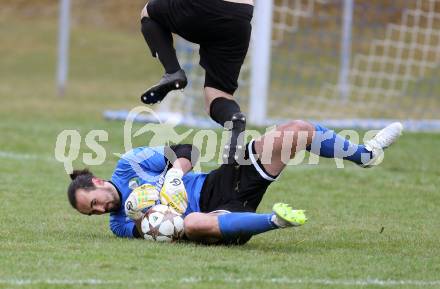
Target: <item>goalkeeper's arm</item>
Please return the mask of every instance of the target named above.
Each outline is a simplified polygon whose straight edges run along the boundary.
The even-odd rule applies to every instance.
[[[199,158],[199,150],[195,146],[188,144],[180,144],[176,145],[165,147],[165,157],[168,162],[168,168],[174,168],[182,170],[184,174],[185,174],[191,170],[197,162]]]
[[[165,177],[164,184],[160,193],[160,198],[162,203],[168,205],[178,213],[182,214],[185,212],[188,205],[188,196],[182,180],[183,175],[191,170],[198,160],[199,152],[197,148],[191,145],[176,145],[165,148],[165,156],[169,162],[169,169]]]

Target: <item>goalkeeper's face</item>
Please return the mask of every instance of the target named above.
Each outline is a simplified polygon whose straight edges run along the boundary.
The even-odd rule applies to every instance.
[[[100,180],[93,180],[95,188],[91,190],[79,189],[76,192],[76,200],[77,204],[76,208],[80,213],[88,215],[99,215],[107,213],[118,210],[120,206],[120,199],[118,194],[116,190],[110,183]]]

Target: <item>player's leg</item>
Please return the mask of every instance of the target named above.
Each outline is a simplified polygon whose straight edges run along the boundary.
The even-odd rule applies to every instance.
[[[285,204],[274,204],[274,212],[267,214],[260,214],[248,212],[236,212],[219,214],[203,213],[193,213],[187,216],[184,220],[185,234],[189,240],[199,242],[213,244],[217,243],[230,244],[245,244],[252,236],[277,229],[303,225],[307,220],[303,210],[294,210]]]
[[[243,153],[244,141],[243,134],[246,124],[246,120],[245,116],[241,111],[239,104],[235,101],[233,96],[238,87],[238,80],[242,66],[248,50],[252,28],[250,21],[252,14],[252,6],[248,5],[242,5],[238,8],[243,10],[239,17],[235,18],[220,18],[221,22],[215,20],[209,25],[214,27],[213,32],[217,37],[215,40],[201,43],[200,48],[200,63],[206,72],[204,85],[205,103],[206,110],[213,120],[231,132],[231,141],[225,149],[225,163],[234,163],[234,159]],[[235,7],[236,3],[229,3],[224,5]]]
[[[202,42],[200,46],[200,64],[205,70],[205,109],[212,119],[222,126],[227,122],[231,121],[233,115],[241,112],[240,107],[234,99],[233,96],[238,87],[238,80],[243,63],[247,54],[250,40],[252,27],[250,22],[252,14],[252,6],[248,5],[249,11],[243,11],[242,17],[237,19],[228,17],[220,17],[209,22],[208,25],[212,33],[216,35],[214,39]],[[239,5],[234,3],[230,3],[227,5]]]
[[[258,207],[268,187],[273,181],[263,174],[257,163],[253,165],[241,165],[237,166],[223,165],[217,169],[210,172],[205,180],[199,202],[201,212],[205,213],[190,214],[185,219],[188,238],[195,241],[211,242],[220,242],[226,244],[242,244],[249,240],[253,235],[275,229],[301,225],[306,221],[303,210],[294,210],[285,204],[278,204],[274,205],[272,214],[254,214]],[[250,159],[250,145],[246,147],[245,158]],[[217,213],[213,219],[212,212]],[[226,212],[234,213],[223,214]]]
[[[296,153],[307,148],[312,143],[315,133],[315,128],[311,123],[299,120],[295,120],[278,126],[273,130],[267,133],[259,139],[255,140],[252,144],[253,146],[253,150],[258,158],[258,166],[262,167],[271,178],[275,179],[281,172],[289,160],[294,157]]]
[[[401,123],[397,122],[387,126],[376,134],[374,138],[362,145],[355,144],[337,134],[332,130],[318,124],[314,125],[315,129],[315,134],[312,143],[306,148],[311,152],[320,156],[328,158],[338,158],[351,161],[363,167],[370,167],[380,163],[383,157],[383,150],[390,146],[399,138],[402,133],[403,127]]]
[[[399,123],[394,123],[386,127],[382,130],[371,140],[364,145],[355,144],[337,134],[333,131],[321,125],[316,125],[304,121],[296,120],[276,127],[276,129],[268,133],[253,143],[255,152],[259,157],[259,161],[267,172],[273,176],[277,176],[282,170],[288,160],[294,157],[296,152],[306,149],[311,152],[320,156],[328,158],[339,158],[351,161],[362,166],[374,165],[377,160],[382,156],[383,149],[394,143],[401,134],[403,126]]]
[[[177,58],[176,52],[173,43],[173,39],[171,29],[158,21],[157,20],[162,17],[169,8],[167,0],[151,0],[146,5],[142,11],[141,16],[141,25],[144,38],[148,45],[153,57],[158,58],[165,70],[165,73],[159,83],[150,88],[142,95],[141,100],[147,104],[153,104],[162,101],[163,99],[171,90],[182,89],[187,85],[187,81],[185,73],[181,68]],[[165,20],[160,22],[166,22]]]
[[[205,107],[208,114],[218,123],[222,126],[227,122],[231,121],[233,115],[240,112],[240,106],[233,100],[233,96],[238,87],[238,80],[240,72],[248,51],[251,35],[252,26],[251,22],[253,14],[253,5],[223,1],[202,1],[199,5],[204,6],[204,9],[211,11],[211,16],[203,19],[205,27],[201,33],[200,54],[200,64],[204,69],[206,73],[205,78]]]
[[[236,156],[237,158],[243,153],[244,143],[244,131],[246,127],[246,116],[241,111],[240,107],[236,101],[234,100],[232,95],[218,89],[210,87],[205,87],[205,95],[207,110],[212,119],[223,126],[227,130],[231,131],[230,141],[227,143],[223,153],[223,162],[227,164],[234,164]]]

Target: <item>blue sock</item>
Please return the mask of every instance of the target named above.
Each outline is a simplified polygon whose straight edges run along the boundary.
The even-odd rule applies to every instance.
[[[315,136],[313,140],[311,145],[307,149],[307,150],[317,155],[327,158],[338,158],[348,160],[360,165],[368,162],[372,157],[371,151],[368,151],[364,145],[359,145],[351,143],[350,141],[340,136],[333,131],[323,126],[319,125],[315,125]]]
[[[220,231],[222,235],[223,240],[227,243],[237,243],[242,244],[248,241],[252,236],[278,228],[271,220],[272,214],[243,213],[227,213],[229,214],[220,215],[218,219]]]

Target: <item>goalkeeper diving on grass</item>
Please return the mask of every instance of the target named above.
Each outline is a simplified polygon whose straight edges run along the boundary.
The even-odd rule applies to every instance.
[[[131,238],[142,237],[140,223],[145,210],[159,203],[170,207],[184,218],[184,238],[194,242],[224,244],[244,244],[254,235],[277,229],[302,226],[307,220],[304,210],[294,208],[284,203],[274,204],[272,212],[264,214],[256,211],[267,189],[278,177],[286,165],[286,160],[294,157],[296,153],[306,150],[325,158],[339,158],[353,162],[363,167],[369,167],[379,164],[383,158],[383,150],[393,144],[401,134],[403,129],[401,123],[393,123],[378,132],[372,139],[361,145],[355,144],[323,126],[303,121],[292,121],[277,127],[260,138],[249,142],[246,147],[243,159],[236,162],[232,171],[231,165],[225,164],[208,173],[195,173],[191,171],[198,158],[198,150],[193,146],[184,144],[162,147],[139,147],[128,152],[121,157],[109,181],[96,177],[89,170],[75,171],[71,176],[72,180],[68,188],[68,198],[71,205],[82,214],[95,215],[110,213],[110,229],[116,236]]]

